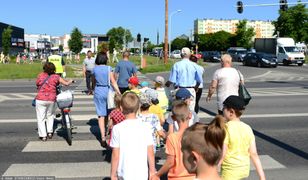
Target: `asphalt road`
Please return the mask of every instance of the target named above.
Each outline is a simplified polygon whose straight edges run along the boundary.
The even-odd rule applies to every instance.
[[[19,81],[0,81],[0,176],[26,175],[30,176],[47,175],[53,175],[60,179],[100,179],[104,176],[108,176],[110,166],[109,161],[110,157],[106,150],[100,147],[97,140],[98,132],[97,122],[92,97],[81,93],[85,84],[83,80],[79,80],[72,88],[76,90],[74,106],[71,113],[76,127],[72,148],[67,145],[60,128],[55,127],[56,131],[54,138],[45,143],[39,142],[36,130],[37,126],[35,118],[35,111],[30,105],[31,100],[35,95],[34,80]],[[237,68],[244,74],[247,86],[253,94],[253,99],[241,119],[253,128],[256,138],[258,151],[268,179],[288,179],[303,180],[308,178],[308,139],[308,79],[307,66],[302,67],[292,66],[285,67],[281,66],[275,69],[265,68],[244,67],[236,63]],[[199,116],[203,122],[209,122],[216,111],[215,96],[210,103],[205,102],[206,90],[200,102],[201,108]],[[211,64],[206,67],[205,85],[209,83],[213,72],[218,68],[220,64]],[[165,158],[162,148],[157,154],[157,167],[161,166]],[[154,79],[157,74],[148,74],[143,79]],[[257,179],[255,171],[251,171],[251,176],[247,179]],[[69,172],[62,172],[61,169],[69,169]],[[168,73],[158,73],[166,77]]]

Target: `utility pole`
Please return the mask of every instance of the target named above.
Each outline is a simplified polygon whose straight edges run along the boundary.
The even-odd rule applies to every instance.
[[[168,0],[165,0],[165,31],[164,46],[164,63],[167,64],[168,58]]]

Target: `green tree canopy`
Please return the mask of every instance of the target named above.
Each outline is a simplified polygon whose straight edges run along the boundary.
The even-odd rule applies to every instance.
[[[184,47],[190,47],[191,45],[189,40],[187,39],[179,38],[174,39],[171,43],[171,51],[179,49],[177,50],[180,50]]]
[[[298,4],[298,5],[291,7],[286,11],[279,11],[280,16],[278,17],[277,21],[274,21],[273,24],[275,27],[275,32],[274,34],[278,35],[278,31],[280,37],[289,37],[293,38],[296,42],[303,41],[308,42],[308,9],[304,7],[306,6],[303,4]]]
[[[229,33],[225,31],[221,31],[211,34],[206,34],[198,35],[199,45],[199,50],[202,51],[222,51],[226,50],[231,46],[231,42],[232,34]]]
[[[10,50],[11,44],[11,34],[13,30],[12,31],[11,26],[8,26],[7,29],[6,27],[2,33],[2,43],[3,51],[4,55],[8,55]]]
[[[71,51],[75,53],[75,54],[80,53],[81,49],[82,51],[83,44],[82,40],[83,36],[81,32],[78,28],[75,27],[72,32],[71,35],[71,39],[68,41],[68,45]]]
[[[237,29],[233,41],[234,39],[234,44],[239,47],[250,48],[252,47],[252,39],[255,34],[253,27],[247,28],[247,21],[245,20],[242,21],[240,21],[237,25]]]
[[[124,47],[125,47],[124,40],[127,43],[132,41],[133,39],[132,35],[129,29],[124,29],[124,28],[120,26],[120,27],[110,29],[107,33],[107,35],[109,38],[109,46],[111,53],[113,50],[113,48],[120,49]]]

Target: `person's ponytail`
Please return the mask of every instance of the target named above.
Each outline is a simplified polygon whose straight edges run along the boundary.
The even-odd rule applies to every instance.
[[[218,149],[222,150],[223,146],[223,144],[225,137],[226,134],[225,129],[225,119],[223,116],[219,115],[217,115],[208,126],[208,129],[205,134],[205,139],[207,143],[209,143],[217,149]]]

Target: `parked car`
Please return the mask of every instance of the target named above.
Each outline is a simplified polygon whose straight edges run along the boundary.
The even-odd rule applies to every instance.
[[[220,62],[221,60],[221,53],[218,51],[205,51],[202,53],[204,62]]]
[[[228,49],[227,52],[229,54],[232,56],[232,60],[235,61],[242,62],[244,57],[247,53],[247,49],[240,47],[232,47]]]
[[[243,65],[245,66],[249,66],[266,67],[272,67],[276,68],[278,64],[277,59],[276,57],[270,54],[262,53],[249,53],[244,57],[243,61]]]
[[[180,59],[181,59],[181,51],[179,50],[175,50],[171,52],[171,58]]]

